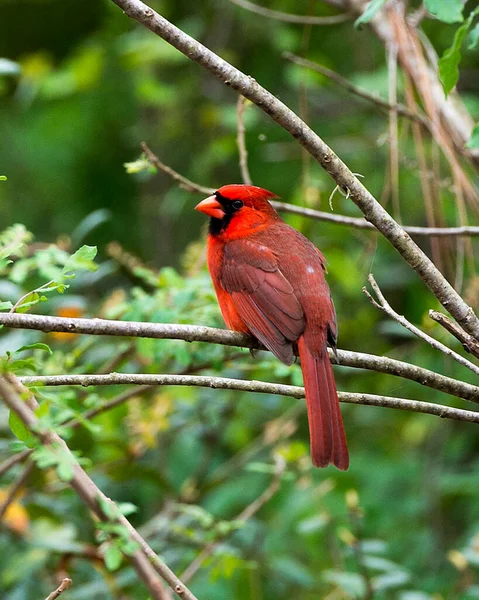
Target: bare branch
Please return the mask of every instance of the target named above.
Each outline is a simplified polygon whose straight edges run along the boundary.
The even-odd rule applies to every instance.
[[[240,95],[237,102],[237,142],[239,154],[239,162],[243,183],[250,185],[253,183],[249,172],[248,163],[248,154],[245,139],[245,134],[244,115],[247,99]]]
[[[58,588],[49,594],[46,600],[56,600],[63,592],[69,588],[72,582],[73,581],[69,578],[64,578]]]
[[[229,0],[233,3],[245,9],[265,17],[275,19],[284,22],[307,25],[330,25],[340,23],[351,19],[351,14],[343,14],[331,16],[315,17],[317,16],[305,16],[282,12],[265,8],[257,5],[247,0]]]
[[[376,301],[364,287],[363,291],[372,304],[385,313],[415,335],[436,349],[442,352],[470,370],[479,375],[479,367],[475,365],[440,342],[428,335],[412,324],[403,316],[398,314],[390,305],[385,298],[380,289],[372,274],[369,274],[368,279],[379,301]]]
[[[284,52],[282,55],[285,59],[303,67],[313,70],[321,74],[356,96],[366,100],[388,111],[395,110],[400,115],[419,122],[428,130],[430,126],[426,117],[418,113],[410,111],[407,107],[399,103],[392,104],[379,96],[355,85],[338,73],[317,63],[301,57],[289,52]]]
[[[113,373],[108,375],[82,375],[32,376],[20,378],[21,382],[30,386],[41,385],[51,386],[68,385],[78,385],[85,386],[129,384],[138,385],[156,385],[195,386],[217,389],[224,389],[281,395],[300,399],[304,398],[304,388],[295,386],[251,380],[241,380],[221,377],[161,374],[135,374]],[[358,393],[339,392],[338,395],[341,402],[356,404],[372,405],[436,415],[445,418],[479,423],[479,412],[474,412],[431,403],[392,397]]]
[[[286,465],[285,461],[277,455],[276,460],[276,466],[273,479],[268,487],[264,490],[262,494],[236,516],[234,520],[243,522],[248,520],[253,516],[277,493],[280,488],[281,478],[284,472]],[[216,540],[205,545],[198,555],[182,573],[181,578],[184,582],[189,582],[194,575],[205,561],[209,558],[214,551],[220,541],[221,541],[227,536],[223,535]]]
[[[111,520],[102,511],[101,503],[110,504],[117,514],[116,521],[126,529],[130,538],[138,543],[140,548],[134,554],[138,559],[133,565],[141,564],[146,568],[143,554],[148,560],[148,564],[152,566],[165,580],[180,597],[185,600],[197,600],[193,594],[159,558],[125,517],[120,512],[112,501],[104,495],[75,459],[64,440],[53,431],[42,431],[38,426],[38,420],[28,402],[23,401],[16,388],[21,387],[21,383],[11,374],[0,378],[0,395],[8,407],[15,412],[29,430],[36,435],[42,444],[52,448],[57,452],[67,454],[69,461],[72,465],[73,474],[70,484],[85,504],[103,521]],[[155,600],[165,600],[165,595],[159,591],[164,589],[160,579],[155,576],[154,585],[150,571],[139,569],[138,574],[149,587],[149,591]]]
[[[111,0],[116,4],[131,18],[136,20],[175,47],[189,58],[199,64],[218,78],[257,105],[296,139],[331,176],[343,191],[348,191],[351,199],[360,209],[368,220],[373,223],[418,274],[432,292],[468,333],[479,338],[479,320],[473,311],[444,277],[433,263],[412,240],[399,224],[395,221],[362,184],[345,164],[313,130],[309,127],[289,108],[252,78],[247,76],[168,21],[140,0]]]
[[[174,180],[178,182],[181,187],[190,192],[199,193],[210,195],[215,191],[214,189],[205,187],[197,184],[184,177],[170,167],[165,164],[153,153],[145,142],[141,142],[141,146],[144,152],[152,164],[157,168],[165,172]]]
[[[303,207],[277,201],[271,201],[271,204],[279,211],[300,215],[319,220],[352,227],[360,229],[364,229],[377,231],[377,228],[363,218],[358,218],[342,215],[338,215]],[[433,227],[403,226],[403,229],[409,234],[413,236],[435,236],[440,237],[463,236],[479,236],[479,226],[441,227]]]
[[[479,343],[471,336],[465,332],[455,323],[445,315],[437,311],[431,310],[429,312],[429,317],[440,324],[450,333],[460,341],[468,352],[479,358]]]
[[[322,221],[330,222],[341,225],[350,226],[360,229],[365,229],[377,231],[377,228],[363,218],[358,218],[342,215],[333,214],[278,201],[271,201],[271,203],[277,211],[300,215]],[[169,166],[164,164],[143,141],[141,146],[150,161],[153,165],[167,174],[184,189],[192,193],[198,193],[209,195],[214,194],[215,188],[204,186],[187,179]],[[403,226],[404,230],[409,234],[415,236],[436,236],[440,237],[463,236],[479,236],[479,226],[443,227],[433,227]]]
[[[31,453],[30,449],[26,449],[8,458],[0,464],[0,477],[1,477],[17,464],[21,462],[27,458]]]
[[[178,339],[189,342],[202,342],[256,349],[260,349],[258,342],[252,337],[232,331],[201,326],[120,321],[101,319],[67,318],[28,314],[8,313],[0,313],[0,323],[8,327],[38,330],[48,333],[53,332],[66,332],[93,335],[104,335],[138,337],[157,339]],[[372,370],[410,379],[419,383],[462,398],[475,401],[479,401],[479,388],[470,384],[444,376],[423,368],[390,358],[343,350],[338,350],[339,365]],[[330,359],[336,364],[335,356],[330,352]]]

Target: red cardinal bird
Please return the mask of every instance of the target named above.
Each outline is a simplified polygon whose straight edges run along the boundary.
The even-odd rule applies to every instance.
[[[299,353],[305,386],[309,423],[312,461],[316,467],[326,467],[331,463],[343,471],[349,467],[349,457],[332,367],[327,352],[328,345],[335,350],[337,334],[335,311],[325,276],[325,259],[316,247],[305,237],[282,221],[267,199],[278,197],[266,190],[248,185],[226,185],[198,204],[195,209],[211,217],[207,245],[208,265],[224,320],[230,329],[253,335],[285,364],[292,365],[296,346]]]

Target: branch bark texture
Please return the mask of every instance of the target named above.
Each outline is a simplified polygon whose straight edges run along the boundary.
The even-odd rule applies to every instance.
[[[23,384],[52,386],[73,385],[87,386],[132,384],[137,385],[155,385],[196,386],[217,389],[223,389],[282,395],[302,400],[305,396],[303,387],[264,382],[252,380],[242,380],[220,377],[162,374],[163,375],[114,373],[107,375],[84,375],[32,376],[19,378]],[[346,403],[385,407],[415,412],[420,412],[460,421],[479,423],[479,412],[464,410],[427,402],[379,395],[345,392],[338,392],[339,400]]]
[[[177,339],[189,342],[202,342],[256,349],[260,349],[258,342],[254,338],[232,331],[201,326],[176,324],[149,323],[100,319],[70,318],[11,313],[0,313],[0,325],[15,328],[39,330],[46,333],[61,332],[94,335],[101,335],[150,338],[155,339]],[[479,387],[460,381],[408,363],[385,357],[343,350],[337,350],[339,363],[330,351],[330,357],[333,362],[342,366],[372,370],[409,379],[421,384],[468,400],[479,401]]]
[[[196,62],[226,84],[253,102],[298,141],[330,175],[341,189],[346,191],[365,216],[388,240],[418,274],[442,304],[454,317],[468,333],[479,339],[479,320],[473,311],[398,223],[384,209],[344,163],[314,131],[281,101],[256,82],[254,78],[244,74],[168,21],[140,0],[111,0],[117,5],[131,18],[139,22],[172,45],[190,59]]]

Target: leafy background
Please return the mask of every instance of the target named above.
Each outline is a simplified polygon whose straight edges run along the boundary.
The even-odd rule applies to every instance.
[[[70,433],[69,444],[88,461],[90,474],[108,496],[126,504],[132,519],[175,571],[181,574],[204,544],[217,540],[215,553],[192,579],[191,586],[199,598],[299,598],[396,598],[403,600],[478,598],[479,532],[479,442],[473,425],[372,407],[343,406],[352,460],[350,471],[316,470],[310,466],[305,406],[283,397],[189,388],[160,388],[145,391]],[[141,141],[147,141],[160,158],[191,179],[212,187],[240,180],[236,142],[236,95],[152,34],[132,24],[111,2],[94,0],[0,0],[0,139],[1,173],[9,179],[0,182],[0,221],[2,228],[21,222],[26,226],[3,235],[16,240],[14,265],[1,265],[0,300],[13,303],[30,291],[48,285],[31,298],[34,312],[223,326],[203,259],[204,218],[192,210],[198,199],[149,169],[131,175],[122,164],[138,159]],[[367,187],[391,209],[386,189],[388,156],[387,119],[374,106],[351,97],[319,75],[301,70],[281,58],[282,51],[298,52],[337,71],[355,83],[387,98],[387,70],[383,46],[366,27],[355,29],[350,21],[329,27],[308,28],[259,18],[225,0],[201,3],[165,0],[150,2],[155,9],[267,87],[294,109],[306,111],[308,122],[364,180]],[[0,532],[0,590],[11,600],[44,598],[62,573],[69,573],[74,583],[64,598],[145,598],[132,570],[121,558],[114,538],[102,537],[58,470],[35,468],[5,517]],[[312,239],[327,256],[331,288],[339,317],[340,347],[394,357],[472,382],[472,376],[376,312],[361,292],[371,270],[397,311],[451,345],[451,338],[429,322],[426,311],[437,303],[389,245],[376,234],[289,216],[285,219]],[[254,361],[246,351],[172,341],[105,339],[4,330],[0,337],[4,368],[42,374],[117,371],[162,373],[197,372],[301,384],[300,367],[287,368],[263,352]],[[288,136],[251,105],[246,110],[247,143],[252,180],[292,203],[327,210],[333,182]],[[464,406],[461,401],[412,383],[379,374],[336,367],[338,389],[400,396]],[[52,423],[59,423],[119,395],[124,389],[39,389],[38,397]],[[400,211],[406,224],[425,225],[425,214],[411,133],[401,121]],[[459,92],[475,120],[479,120],[478,53],[470,49],[478,32],[472,21],[463,46]],[[245,524],[234,518],[271,484],[276,452],[288,463],[278,493]],[[440,56],[452,45],[462,17],[424,21],[424,29]],[[4,459],[23,446],[10,432],[7,410],[0,408],[0,454]],[[302,14],[332,14],[324,4],[281,0],[269,7]],[[67,258],[82,246],[98,246],[97,270],[92,270],[93,250],[74,264],[75,278],[65,278]],[[468,261],[462,292],[477,309],[479,305],[479,281]],[[453,189],[445,184],[441,192],[443,221],[454,226],[457,218]],[[352,203],[336,193],[333,202],[336,213],[359,216]],[[21,471],[19,466],[1,480],[0,501]],[[33,343],[48,343],[53,354],[40,347],[14,352]],[[456,257],[452,243],[447,266],[453,274]],[[429,241],[420,238],[419,244],[430,253]]]

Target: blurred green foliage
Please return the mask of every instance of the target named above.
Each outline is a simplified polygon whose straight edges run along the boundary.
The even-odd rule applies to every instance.
[[[177,574],[187,567],[206,543],[218,541],[215,551],[190,582],[200,600],[363,598],[410,600],[479,598],[479,441],[473,425],[373,407],[343,406],[352,460],[348,473],[311,468],[304,403],[276,396],[184,387],[138,390],[136,396],[87,422],[81,415],[118,397],[125,388],[93,388],[36,388],[44,421],[57,427],[71,419],[81,420],[81,427],[60,429],[102,490],[121,504],[134,523]],[[5,181],[0,181],[0,231],[20,222],[0,237],[0,309],[7,310],[25,296],[24,302],[46,301],[24,308],[49,314],[223,326],[203,257],[204,220],[191,209],[199,199],[149,169],[128,174],[122,164],[137,161],[143,139],[168,164],[194,181],[213,187],[239,180],[235,94],[149,32],[132,23],[111,2],[95,0],[0,0],[0,150]],[[387,120],[374,106],[352,97],[318,75],[281,60],[281,51],[299,52],[343,74],[358,85],[387,98],[388,77],[383,48],[366,27],[356,30],[351,22],[313,29],[264,19],[222,0],[195,5],[185,1],[157,0],[150,4],[173,22],[255,78],[303,116],[389,208]],[[68,485],[71,466],[57,463],[40,449],[36,468],[5,516],[0,532],[0,596],[15,600],[46,598],[60,575],[68,572],[74,582],[65,599],[145,598],[134,572],[121,555],[121,535],[96,525]],[[399,358],[473,383],[473,377],[378,313],[360,291],[371,270],[394,308],[460,352],[462,348],[426,317],[438,304],[385,240],[375,234],[288,215],[287,220],[313,240],[327,256],[330,284],[338,313],[340,347]],[[0,338],[0,354],[17,363],[17,372],[42,374],[107,372],[198,373],[301,384],[300,366],[286,367],[265,352],[252,359],[246,350],[170,340],[126,340],[3,329]],[[246,107],[247,144],[253,181],[291,202],[325,210],[334,184],[316,164],[304,157],[297,144],[253,106]],[[338,389],[400,396],[464,406],[460,400],[394,377],[337,366]],[[415,147],[407,122],[400,122],[400,190],[402,218],[406,224],[426,225]],[[463,45],[459,89],[474,119],[479,121],[478,56]],[[236,517],[271,484],[277,452],[287,461],[278,492],[251,518],[240,523]],[[440,162],[441,214],[445,224],[457,224],[457,210],[447,164]],[[424,29],[440,55],[450,47],[458,26],[426,19]],[[32,442],[13,438],[6,409],[0,404],[0,459],[4,459]],[[294,13],[332,14],[326,4],[280,0],[269,7]],[[468,302],[479,308],[479,283],[469,258],[465,264],[462,290]],[[458,265],[455,239],[441,244],[446,273],[453,279]],[[0,482],[0,504],[23,467],[17,465]],[[335,194],[334,210],[341,214],[359,215],[350,201]],[[98,246],[97,270],[90,270],[94,256],[90,246]],[[419,244],[430,254],[430,241],[421,237]],[[63,275],[75,271],[64,289]],[[426,155],[435,156],[427,140]],[[478,248],[474,240],[466,258]],[[22,438],[17,422],[11,428]]]

